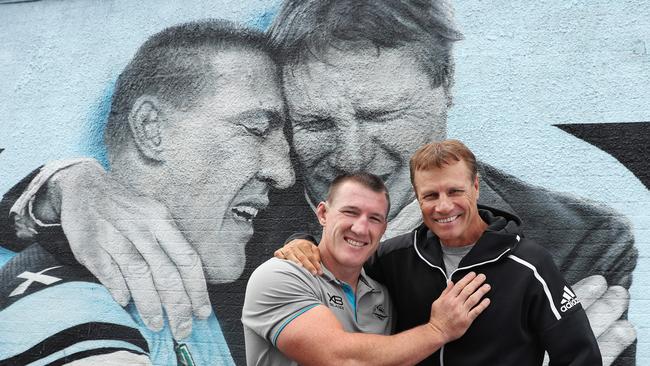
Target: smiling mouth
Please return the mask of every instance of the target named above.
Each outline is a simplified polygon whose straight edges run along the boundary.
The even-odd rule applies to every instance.
[[[367,245],[369,243],[357,241],[349,238],[345,238],[345,241],[350,245],[354,247],[362,247]]]
[[[454,215],[456,216],[452,216],[444,218],[438,219],[434,219],[435,222],[443,224],[452,222],[456,220],[461,215]]]
[[[234,217],[239,220],[251,223],[258,214],[260,209],[256,207],[247,205],[238,205],[231,209]]]

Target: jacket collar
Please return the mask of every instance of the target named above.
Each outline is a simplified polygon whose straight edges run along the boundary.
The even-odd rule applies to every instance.
[[[510,252],[516,247],[521,238],[520,228],[521,222],[515,215],[486,206],[479,205],[479,213],[482,219],[489,225],[471,250],[460,262],[458,270],[468,269],[485,264],[497,261]],[[444,267],[442,259],[442,251],[438,237],[423,224],[413,232],[414,247],[419,257],[429,265],[440,269],[444,274]]]

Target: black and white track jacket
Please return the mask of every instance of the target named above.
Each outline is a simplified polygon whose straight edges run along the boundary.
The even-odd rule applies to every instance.
[[[491,301],[490,305],[474,322],[464,336],[450,343],[420,364],[423,365],[541,365],[545,350],[550,354],[550,365],[602,365],[601,355],[587,318],[578,298],[563,278],[548,252],[540,246],[523,237],[520,220],[514,215],[485,206],[479,206],[479,215],[489,226],[471,251],[462,259],[457,270],[450,277],[455,282],[471,271],[485,274],[492,290],[487,294]],[[447,279],[438,238],[423,225],[412,232],[383,242],[375,255],[366,265],[367,273],[387,286],[391,294],[396,310],[396,333],[425,323],[429,320],[431,304],[445,288]]]

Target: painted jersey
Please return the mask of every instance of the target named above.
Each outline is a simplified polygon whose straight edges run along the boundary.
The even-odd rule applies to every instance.
[[[110,294],[85,268],[73,263],[62,263],[36,243],[8,260],[0,270],[0,364],[15,365],[60,365],[83,359],[117,359],[110,356],[119,356],[123,363],[134,365],[235,365],[216,317],[213,313],[208,320],[194,320],[192,336],[175,343],[168,325],[158,332],[152,332],[144,325],[132,303],[125,309],[113,300]]]

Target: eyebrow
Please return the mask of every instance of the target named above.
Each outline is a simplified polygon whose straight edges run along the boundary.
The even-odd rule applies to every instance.
[[[358,212],[362,210],[359,208],[360,207],[347,205],[340,208],[339,211],[345,210],[347,209],[356,211]],[[384,220],[386,219],[386,215],[379,213],[370,213],[369,216],[371,216],[369,217],[378,216]]]
[[[363,107],[355,108],[355,117],[361,119],[366,120],[370,120],[374,119],[383,115],[394,114],[400,115],[407,110],[407,107],[398,108],[394,109],[389,107],[381,106],[377,108],[369,108]]]
[[[309,118],[316,119],[329,118],[331,113],[327,112],[327,109],[316,107],[318,106],[313,106],[310,108],[297,107],[291,108],[287,108],[289,112],[289,116],[294,119],[297,118]]]
[[[226,118],[227,121],[232,122],[243,119],[256,118],[262,116],[267,117],[271,126],[274,127],[280,127],[285,123],[284,113],[281,111],[273,109],[256,108],[250,109]]]

